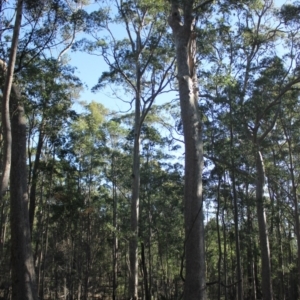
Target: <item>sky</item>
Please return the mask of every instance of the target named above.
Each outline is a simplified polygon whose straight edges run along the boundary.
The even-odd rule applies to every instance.
[[[101,57],[92,55],[82,52],[75,52],[71,51],[67,53],[69,60],[69,62],[71,65],[76,67],[76,74],[81,80],[85,86],[84,90],[81,93],[80,101],[84,101],[88,102],[94,101],[99,102],[107,108],[111,110],[124,112],[129,110],[131,105],[123,102],[119,99],[112,97],[112,93],[111,88],[107,88],[96,93],[91,92],[91,88],[96,84],[103,71],[107,71],[108,67]],[[170,101],[176,97],[176,93],[170,93],[169,95],[165,95],[157,100],[155,104],[161,104],[159,103]],[[116,38],[122,38],[122,34],[124,33],[124,29],[119,24],[119,27],[115,26],[113,28],[114,33],[116,34]],[[90,12],[97,9],[99,5],[98,2],[90,5],[84,9]],[[286,3],[293,2],[290,0],[275,0],[276,6],[280,6]],[[75,105],[74,108],[80,111],[81,107],[80,105]]]
[[[99,78],[104,71],[108,71],[110,69],[104,61],[102,57],[82,52],[76,51],[71,51],[67,53],[70,65],[75,66],[76,68],[76,74],[81,80],[85,87],[81,94],[80,101],[88,102],[95,101],[100,103],[112,111],[121,112],[127,112],[130,108],[130,104],[122,101],[117,98],[112,96],[112,87],[108,87],[97,92],[92,92],[91,90],[97,83]],[[114,34],[117,39],[122,39],[126,35],[126,31],[122,25],[111,25],[110,28]],[[84,8],[89,13],[93,11],[98,10],[101,4],[93,2],[94,3],[89,5]],[[79,105],[74,105],[75,109],[81,109]],[[78,41],[85,35],[79,34]],[[115,6],[111,6],[112,12],[113,12]],[[108,34],[103,30],[103,36]],[[112,3],[115,1],[111,1]]]
[[[127,112],[130,108],[130,104],[122,101],[118,98],[112,96],[113,91],[111,86],[95,93],[91,92],[91,88],[96,85],[99,78],[103,72],[110,69],[100,56],[92,55],[87,53],[70,51],[67,54],[70,60],[69,63],[77,68],[76,73],[86,87],[82,93],[80,100],[89,102],[94,101],[99,102],[109,109],[118,112]],[[116,25],[112,24],[110,28],[116,39],[128,38],[124,25]],[[161,104],[170,101],[176,97],[176,93],[172,92],[167,97],[166,94],[157,97],[155,104]],[[100,4],[96,3],[84,8],[89,12],[98,9],[99,5]],[[122,94],[119,93],[122,98],[124,97],[126,101],[131,100]],[[103,36],[108,34],[104,29]],[[77,41],[83,35],[81,34]],[[79,106],[75,105],[75,107],[81,108]]]
[[[91,92],[91,88],[95,85],[102,72],[108,69],[105,63],[98,57],[92,56],[88,54],[84,53],[80,53],[76,52],[71,54],[70,57],[71,58],[70,63],[71,65],[76,66],[76,74],[81,80],[84,85],[84,89],[81,93],[80,101],[90,102],[94,101],[102,103],[103,105],[111,110],[122,110],[126,109],[123,103],[120,103],[120,100],[109,96],[109,88],[96,93]]]
[[[69,64],[76,67],[76,74],[81,80],[84,86],[84,90],[81,92],[81,96],[79,101],[89,102],[94,101],[99,102],[111,110],[118,111],[129,109],[124,104],[119,102],[121,101],[110,96],[110,89],[108,88],[99,92],[95,93],[91,92],[92,87],[97,84],[98,79],[101,75],[103,71],[107,71],[108,67],[102,58],[98,56],[94,56],[87,53],[82,52],[78,51],[69,51],[67,54],[69,60],[70,58]],[[84,8],[89,13],[93,11],[98,10],[100,4],[94,3]],[[74,105],[74,109],[81,110],[80,105]],[[85,36],[80,33],[76,40],[78,40]]]

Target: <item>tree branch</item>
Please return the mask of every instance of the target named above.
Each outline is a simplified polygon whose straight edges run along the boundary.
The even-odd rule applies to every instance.
[[[209,4],[213,2],[213,0],[208,0],[196,6],[193,10],[194,12],[200,9],[203,9],[205,5]]]

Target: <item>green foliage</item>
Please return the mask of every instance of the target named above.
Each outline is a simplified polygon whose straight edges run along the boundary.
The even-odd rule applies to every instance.
[[[143,123],[140,127],[141,154],[140,218],[139,239],[144,245],[149,288],[155,299],[179,299],[183,288],[180,277],[184,240],[184,209],[183,205],[184,185],[181,138],[182,125],[177,101],[161,106],[153,106],[152,101],[160,92],[175,88],[173,81],[176,70],[173,66],[174,50],[172,38],[166,22],[170,3],[166,1],[116,1],[113,10],[110,2],[99,1],[100,7],[97,11],[84,10],[85,1],[41,1],[40,5],[28,0],[24,4],[27,24],[23,29],[18,55],[16,81],[21,88],[28,119],[28,165],[31,178],[39,136],[43,142],[37,180],[37,208],[32,239],[41,292],[51,299],[61,298],[65,287],[69,298],[112,297],[113,242],[118,239],[117,296],[122,298],[127,293],[128,273],[128,248],[131,235],[130,222],[132,175],[132,155],[134,136],[134,111],[124,114],[114,114],[97,102],[83,103],[80,112],[73,112],[72,105],[75,99],[80,99],[81,84],[73,68],[49,57],[48,49],[58,46],[60,51],[69,45],[75,33],[83,30],[84,38],[73,44],[73,50],[80,50],[99,55],[108,65],[95,86],[94,91],[100,91],[107,85],[111,85],[116,96],[125,96],[129,102],[135,101],[140,91]],[[207,282],[218,282],[228,286],[211,285],[207,287],[209,299],[236,298],[237,252],[235,243],[233,179],[237,198],[238,228],[245,299],[254,299],[253,289],[256,285],[256,298],[261,298],[261,257],[255,196],[256,176],[254,149],[259,148],[263,156],[267,182],[264,193],[264,203],[269,233],[274,294],[277,299],[297,299],[297,247],[295,224],[298,203],[300,172],[299,155],[300,146],[299,119],[299,7],[298,3],[284,5],[279,9],[270,6],[268,1],[224,1],[213,2],[196,12],[196,33],[198,50],[199,107],[201,111],[205,160],[203,179],[205,205]],[[6,198],[0,209],[0,279],[9,278],[9,207]],[[0,49],[1,57],[7,57],[12,29],[7,15],[2,11],[2,43]],[[202,2],[194,1],[194,8]],[[181,6],[186,1],[177,1]]]
[[[287,24],[295,24],[299,23],[300,18],[299,20],[300,7],[298,2],[293,3],[295,4],[286,4],[282,6],[279,12],[280,17],[283,18],[284,22]]]

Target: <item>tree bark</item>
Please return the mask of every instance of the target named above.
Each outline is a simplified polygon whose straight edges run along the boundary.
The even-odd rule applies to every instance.
[[[239,228],[239,220],[238,203],[238,199],[236,189],[235,165],[234,160],[234,141],[232,117],[232,104],[230,99],[230,144],[231,164],[232,168],[231,171],[232,191],[233,195],[234,213],[234,217],[235,239],[236,252],[237,274],[237,292],[238,300],[242,300],[244,296],[243,285],[243,277],[241,263],[240,239]]]
[[[12,103],[12,160],[10,181],[11,187],[10,191],[11,201],[11,227],[12,281],[12,300],[38,300],[37,293],[34,265],[31,247],[31,243],[29,223],[28,206],[27,180],[26,159],[26,123],[24,115],[24,109],[20,99],[20,95],[15,85],[13,86]]]
[[[143,242],[141,242],[141,260],[143,273],[144,281],[145,296],[145,300],[151,300],[151,297],[149,289],[148,278],[148,272],[146,263],[145,254],[145,247]]]
[[[32,235],[35,211],[36,203],[36,192],[38,176],[38,172],[41,154],[44,141],[44,122],[43,120],[40,129],[38,141],[35,158],[34,164],[32,172],[32,177],[30,191],[30,197],[29,216],[29,220],[31,235]]]
[[[285,132],[286,137],[288,145],[289,157],[289,168],[292,184],[292,191],[294,206],[294,217],[295,223],[294,228],[295,226],[295,232],[297,239],[297,255],[298,259],[297,261],[298,281],[298,295],[300,295],[300,231],[299,212],[298,203],[297,184],[295,178],[294,169],[295,169],[292,152],[292,144],[291,140]]]
[[[218,180],[217,197],[217,204],[216,221],[217,229],[218,247],[218,289],[218,298],[216,299],[220,300],[221,298],[221,272],[222,254],[222,249],[220,231],[219,221],[220,209],[220,203],[221,199],[220,194],[221,181],[221,177],[220,176]]]
[[[186,264],[186,273],[184,291],[184,299],[189,300],[202,300],[206,299],[206,279],[204,235],[202,187],[203,153],[202,134],[202,126],[200,118],[198,103],[198,91],[195,59],[196,49],[195,33],[194,32],[193,1],[185,1],[183,17],[184,24],[181,23],[181,17],[179,8],[173,1],[171,14],[168,20],[173,32],[175,41],[178,75],[179,93],[185,145],[185,189],[184,193],[185,215],[185,242]]]
[[[125,54],[120,55],[118,43],[109,28],[107,28],[114,42],[111,49],[114,62],[111,62],[111,58],[107,51],[103,51],[104,58],[112,70],[120,75],[122,84],[124,84],[135,94],[132,102],[135,106],[134,133],[133,160],[132,167],[131,212],[129,244],[129,256],[130,262],[129,271],[129,285],[128,295],[130,299],[135,300],[138,296],[138,244],[139,222],[140,182],[140,139],[141,127],[157,96],[167,87],[171,80],[172,76],[170,76],[173,64],[172,60],[163,67],[158,69],[153,61],[159,53],[156,49],[158,50],[163,39],[163,33],[157,28],[155,19],[160,18],[159,11],[155,13],[144,6],[140,6],[138,1],[127,2],[125,1],[115,0],[116,6],[124,23],[131,50],[130,59],[131,69],[133,76],[127,76],[127,71],[124,73],[124,60],[128,61]],[[151,50],[144,57],[143,52],[148,51],[151,47]],[[132,11],[136,13],[136,17],[132,18]],[[151,42],[155,36],[156,44]],[[151,26],[147,26],[151,19]],[[157,80],[159,74],[159,83]]]
[[[9,62],[7,68],[4,61],[0,60],[0,66],[5,82],[3,89],[2,112],[2,120],[4,140],[4,152],[3,171],[1,181],[1,190],[0,197],[2,198],[8,188],[9,176],[10,178],[10,193],[11,203],[10,207],[11,239],[12,291],[12,300],[34,300],[38,299],[37,294],[34,265],[31,246],[28,211],[27,177],[26,162],[26,123],[24,115],[24,109],[21,100],[21,96],[17,86],[13,82],[13,78],[17,49],[20,28],[22,17],[23,0],[18,0],[17,5],[17,9],[10,53]],[[12,109],[12,118],[10,121],[10,100]]]
[[[112,174],[113,204],[113,226],[114,230],[113,235],[113,294],[112,296],[113,300],[117,300],[118,275],[118,238],[117,234],[118,226],[117,221],[118,213],[117,209],[118,205],[117,192],[117,181],[115,169],[116,162],[115,159],[114,154],[112,154],[112,161],[111,170]]]
[[[1,60],[1,67],[2,75],[5,79],[3,90],[2,109],[2,125],[4,146],[3,157],[3,161],[1,183],[0,201],[2,202],[2,198],[8,189],[9,180],[11,165],[11,153],[12,141],[11,132],[10,109],[10,96],[13,82],[13,78],[16,58],[19,35],[22,20],[23,0],[18,0],[17,4],[16,13],[15,23],[14,27],[9,59],[8,66],[6,66],[5,62]]]
[[[264,190],[263,190],[265,183],[265,171],[264,167],[263,158],[260,151],[257,149],[256,158],[256,168],[257,172],[256,185],[256,202],[257,214],[259,229],[259,234],[261,254],[262,268],[262,291],[264,300],[272,300],[273,298],[271,274],[270,250],[269,243],[268,230],[267,226],[265,210],[264,205]]]
[[[256,262],[255,257],[256,255],[254,254],[255,250],[254,251],[255,245],[252,236],[253,229],[252,220],[252,213],[250,205],[250,201],[251,201],[249,193],[249,184],[247,184],[246,187],[246,195],[247,203],[246,208],[247,208],[246,212],[247,216],[247,234],[249,237],[249,241],[247,249],[248,271],[248,296],[246,299],[252,300],[256,300],[257,298],[256,273],[256,268],[255,266]]]
[[[137,90],[135,104],[135,125],[133,157],[132,184],[131,214],[131,235],[129,247],[130,265],[129,287],[130,299],[134,300],[138,300],[138,242],[139,220],[139,204],[140,182],[140,129],[141,125],[140,118],[140,78],[141,77],[137,76]]]
[[[227,247],[227,238],[226,231],[225,212],[225,207],[227,207],[226,198],[226,196],[224,200],[225,200],[223,208],[222,217],[223,236],[223,263],[224,283],[226,287],[227,285]],[[228,294],[225,288],[225,294],[224,299],[227,300],[228,298]],[[225,175],[223,176],[225,177]],[[224,179],[225,182],[225,178]]]

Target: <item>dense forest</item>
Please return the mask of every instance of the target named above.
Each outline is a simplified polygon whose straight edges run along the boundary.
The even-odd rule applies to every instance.
[[[300,222],[299,218],[300,168],[300,2],[274,0],[74,0],[0,0],[0,79],[1,85],[0,188],[0,299],[25,300],[49,299],[178,300],[295,300],[300,298]],[[89,56],[93,63],[95,101],[85,102],[82,95],[85,88],[72,57],[74,53]],[[104,106],[100,99],[107,91],[127,109],[117,112]]]

